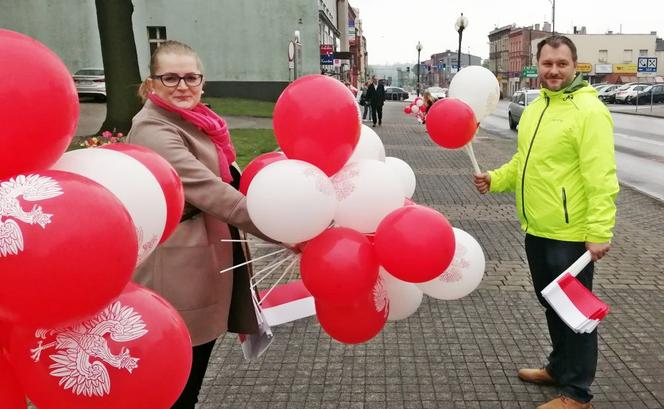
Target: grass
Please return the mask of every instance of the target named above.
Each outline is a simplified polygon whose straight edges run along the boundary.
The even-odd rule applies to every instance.
[[[245,116],[271,118],[273,114],[275,103],[273,102],[234,98],[225,98],[207,97],[202,100],[211,105],[211,109],[218,113],[222,116],[226,115],[237,116]]]
[[[243,168],[253,159],[260,154],[274,151],[278,146],[272,129],[235,129],[231,131],[231,135],[237,154],[237,163]]]

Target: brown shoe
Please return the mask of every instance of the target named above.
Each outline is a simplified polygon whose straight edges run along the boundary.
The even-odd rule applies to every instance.
[[[556,383],[555,379],[551,376],[545,368],[536,369],[530,368],[523,368],[518,371],[518,377],[522,380],[526,382],[543,385],[555,385]]]
[[[591,403],[583,403],[570,398],[564,396],[560,396],[560,397],[552,400],[542,405],[537,407],[537,409],[588,409],[592,408]]]

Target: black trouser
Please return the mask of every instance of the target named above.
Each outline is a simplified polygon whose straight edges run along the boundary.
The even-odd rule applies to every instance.
[[[378,119],[378,124],[382,124],[382,113],[383,105],[381,104],[372,104],[371,109],[372,107],[372,117],[373,125],[375,125]]]
[[[525,247],[534,287],[538,300],[546,309],[546,316],[553,349],[548,358],[549,362],[546,369],[559,385],[561,394],[568,397],[581,402],[589,402],[593,396],[590,392],[590,386],[594,380],[597,366],[598,350],[597,329],[589,334],[578,334],[573,331],[564,323],[541,295],[542,290],[586,251],[584,242],[568,242],[549,239],[534,236],[527,234],[525,240]],[[587,289],[592,289],[593,269],[592,262],[576,277]]]
[[[195,405],[198,401],[198,396],[213,348],[215,344],[216,340],[211,341],[211,342],[193,347],[192,364],[191,371],[186,386],[178,399],[172,407],[172,409],[194,409]]]

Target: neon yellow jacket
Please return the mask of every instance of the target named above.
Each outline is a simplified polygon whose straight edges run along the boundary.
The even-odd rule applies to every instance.
[[[510,161],[498,169],[489,172],[491,177],[490,190],[494,192],[515,191],[518,216],[523,230],[531,235],[558,240],[601,243],[610,241],[615,223],[616,206],[615,199],[619,190],[614,153],[613,121],[608,110],[598,98],[595,89],[582,80],[580,74],[566,89],[556,92],[543,88],[539,97],[525,109],[519,123],[517,152]]]

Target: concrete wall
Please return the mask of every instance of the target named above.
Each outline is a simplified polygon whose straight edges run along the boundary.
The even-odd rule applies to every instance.
[[[16,31],[27,35],[41,42],[58,54],[68,68],[72,73],[81,68],[88,67],[103,67],[94,1],[86,0],[2,0],[0,16],[0,28]]]
[[[247,97],[274,100],[289,81],[287,50],[296,30],[300,30],[302,46],[302,75],[320,73],[319,56],[319,3],[324,0],[300,0],[276,1],[253,0],[134,0],[133,24],[140,69],[143,77],[147,76],[150,53],[147,26],[166,26],[167,39],[175,39],[189,44],[198,51],[203,62],[208,83],[205,95]],[[102,62],[94,1],[90,0],[3,0],[0,27],[24,33],[41,41],[58,54],[72,72],[82,67],[102,67]],[[333,15],[336,22],[336,0],[325,0]]]

